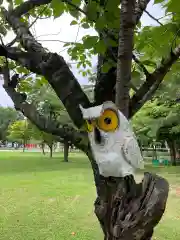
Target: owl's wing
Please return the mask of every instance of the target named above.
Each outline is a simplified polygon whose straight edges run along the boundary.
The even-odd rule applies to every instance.
[[[126,137],[124,143],[122,147],[123,154],[125,159],[129,164],[135,168],[143,168],[144,166],[143,161],[143,157],[142,157],[140,149],[137,141],[136,138],[132,137]]]

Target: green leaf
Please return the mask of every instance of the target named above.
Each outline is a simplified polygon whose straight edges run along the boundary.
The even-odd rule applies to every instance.
[[[140,78],[140,73],[138,71],[134,71],[131,73],[131,77],[134,78]]]
[[[78,23],[78,22],[74,20],[69,24],[72,25],[77,25]]]
[[[140,20],[137,25],[138,28],[141,28],[142,25]]]
[[[62,46],[66,47],[71,45],[71,43],[66,43]]]
[[[86,60],[86,64],[90,67],[92,67],[92,65],[90,61],[88,60]]]
[[[89,1],[87,7],[86,11],[87,13],[88,19],[92,20],[96,20],[98,15],[97,14],[99,6],[98,5],[96,2],[97,1]]]
[[[105,62],[102,67],[102,71],[103,73],[107,73],[110,69],[112,66],[112,64],[108,62]]]
[[[17,5],[21,5],[19,4],[23,3],[23,0],[15,0],[15,4]]]
[[[94,47],[95,52],[96,50],[96,53],[104,54],[107,48],[107,47],[104,41],[103,40],[99,40],[101,41],[98,41],[96,45]]]
[[[96,36],[88,36],[84,38],[83,39],[83,44],[86,49],[88,49],[93,48],[96,44],[98,40],[98,37]]]
[[[84,77],[88,75],[87,74],[86,71],[83,71],[82,74]]]
[[[85,29],[91,28],[90,27],[88,23],[84,23],[80,26],[83,27]]]
[[[27,83],[28,82],[32,81],[33,78],[31,77],[27,77],[29,78],[26,78]]]
[[[81,0],[71,0],[71,2],[77,6],[80,6],[81,2]]]
[[[77,64],[77,68],[80,68],[82,64],[82,62],[80,62]]]
[[[117,47],[118,45],[118,41],[114,41],[114,40],[109,38],[108,40],[107,38],[107,42],[109,46],[113,47]]]
[[[156,67],[156,63],[150,60],[143,60],[145,61],[140,61],[145,65],[155,67]]]
[[[98,18],[98,19],[95,24],[97,29],[101,29],[99,30],[104,29],[105,25],[106,27],[106,22],[104,18],[102,17]]]
[[[154,0],[154,4],[156,4],[164,2],[164,0]]]
[[[69,6],[68,7],[68,8],[70,15],[77,19],[79,18],[80,14],[80,12],[73,7]]]
[[[10,69],[12,69],[16,68],[16,66],[14,62],[12,60],[11,63],[10,61],[8,65]]]
[[[16,68],[17,72],[20,73],[28,73],[28,70],[25,68],[20,66]]]
[[[58,0],[52,0],[51,5],[51,6],[53,10],[54,19],[55,18],[56,18],[60,16],[64,13],[65,9],[65,4],[62,2]]]
[[[176,0],[169,0],[165,5],[166,8],[167,6],[166,13],[169,12],[171,12],[176,13],[177,11],[178,8],[179,10],[179,2]]]

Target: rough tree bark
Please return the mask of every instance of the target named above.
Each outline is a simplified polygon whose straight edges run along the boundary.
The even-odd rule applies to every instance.
[[[146,240],[151,239],[154,228],[161,218],[164,211],[168,194],[168,184],[166,180],[156,175],[148,173],[144,173],[144,178],[140,184],[136,184],[134,178],[131,176],[125,178],[104,178],[100,176],[98,168],[91,151],[86,133],[55,121],[50,121],[44,116],[40,115],[34,106],[26,101],[21,94],[9,85],[10,77],[5,70],[4,75],[5,84],[4,88],[14,102],[16,109],[18,109],[40,129],[53,134],[59,137],[59,141],[66,140],[72,143],[87,154],[92,166],[97,193],[97,198],[95,202],[95,212],[98,218],[105,236],[105,240],[128,240],[132,239],[141,240]],[[55,91],[57,95],[63,103],[75,125],[79,128],[84,124],[79,106],[81,103],[84,107],[88,107],[90,103],[87,97],[82,90],[78,82],[62,57],[55,53],[48,52],[36,41],[26,25],[20,20],[21,16],[35,7],[43,5],[51,2],[51,0],[28,0],[10,12],[3,9],[3,13],[7,22],[12,28],[16,34],[17,38],[21,45],[22,49],[11,47],[12,43],[7,46],[0,45],[0,56],[5,56],[10,59],[14,60],[31,71],[44,76],[48,81]],[[145,70],[146,81],[137,91],[130,101],[129,118],[141,107],[151,94],[153,94],[158,85],[163,80],[163,76],[167,73],[172,64],[177,60],[180,54],[179,48],[172,52],[151,75]],[[114,88],[116,81],[116,68],[111,68],[107,74],[104,74],[99,70],[95,91],[96,103],[101,103],[106,100],[114,99]],[[128,6],[129,15],[131,30],[127,31],[128,24],[120,29],[122,30],[121,36],[125,36],[125,31],[130,34],[126,36],[132,51],[132,30],[138,22],[147,5],[150,0],[137,0],[135,6],[129,6],[127,1],[123,0],[123,4]],[[131,60],[132,54],[128,53],[128,66],[126,70],[127,76],[122,75],[124,79],[122,85],[125,90],[124,96],[127,96],[127,89],[129,89]],[[99,63],[113,57],[112,49],[107,49],[108,54],[105,56],[99,56]],[[121,69],[126,63],[123,57],[117,60],[120,61]],[[126,45],[121,43],[122,47],[118,54],[121,56],[121,52]],[[109,35],[114,31],[108,30],[104,32]],[[115,56],[118,56],[117,48],[114,48]],[[134,5],[135,1],[131,0],[131,1]],[[130,13],[136,16],[130,16]],[[143,71],[146,69],[142,66]],[[124,18],[126,14],[124,10]],[[117,74],[122,74],[122,71]],[[122,111],[127,111],[127,108]],[[69,1],[62,1],[69,3]]]
[[[116,82],[116,94],[115,101],[117,106],[126,117],[128,118],[129,114],[129,93],[130,89],[131,73],[132,57],[133,45],[134,31],[136,24],[135,10],[136,6],[136,0],[123,0],[121,1],[120,16],[120,22],[119,39],[118,52]]]

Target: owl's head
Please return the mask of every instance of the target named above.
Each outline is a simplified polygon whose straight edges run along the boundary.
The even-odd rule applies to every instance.
[[[114,103],[110,101],[106,101],[108,102],[105,102],[101,105],[84,109],[80,104],[80,109],[81,109],[83,117],[85,121],[86,128],[90,137],[93,137],[97,145],[98,144],[102,144],[103,139],[103,135],[107,136],[113,134],[118,131],[120,130],[121,126],[126,125],[124,124],[128,122],[127,120],[124,116],[118,109]]]

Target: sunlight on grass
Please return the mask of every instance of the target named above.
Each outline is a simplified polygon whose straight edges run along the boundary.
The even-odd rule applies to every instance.
[[[55,155],[54,159],[49,159],[48,156],[43,156],[39,153],[16,153],[0,152],[0,224],[1,240],[46,240],[67,240],[71,239],[94,240],[98,240],[103,239],[100,227],[93,211],[93,205],[96,195],[93,179],[92,171],[89,162],[83,154],[70,154],[70,163],[64,163],[61,155]],[[162,220],[155,231],[154,238],[158,240],[180,239],[180,230],[178,227],[180,220],[180,192],[177,191],[180,181],[180,168],[166,167],[162,168],[158,167],[154,168],[148,165],[148,170],[155,172],[167,178],[170,183],[170,192],[166,212]]]

